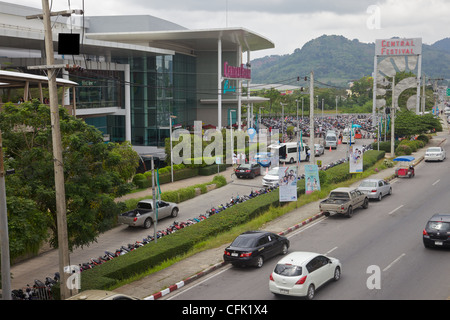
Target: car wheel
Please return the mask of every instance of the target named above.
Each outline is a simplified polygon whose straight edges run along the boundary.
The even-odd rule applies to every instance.
[[[390,188],[389,191],[389,195],[392,195],[392,188]]]
[[[382,199],[382,193],[380,192],[377,199],[379,200],[377,201],[381,201]]]
[[[338,281],[340,279],[341,273],[340,268],[338,267],[336,267],[333,278],[334,281]]]
[[[282,255],[286,255],[288,251],[288,248],[286,244],[283,244],[282,250],[281,253]]]
[[[174,208],[171,213],[171,217],[177,217],[178,215],[178,210],[179,212],[178,208]]]
[[[315,288],[313,284],[311,284],[308,288],[307,292],[307,296],[305,297],[309,300],[312,300],[314,298],[315,292]]]
[[[152,225],[152,221],[151,218],[147,218],[144,222],[144,225],[143,225],[145,229],[149,229]]]
[[[353,214],[353,210],[352,206],[350,206],[347,211],[346,216],[347,218],[351,218]]]
[[[257,260],[256,265],[257,268],[261,268],[263,266],[264,262],[264,260],[262,256],[258,256]]]
[[[366,209],[367,209],[369,205],[369,201],[368,198],[365,198],[363,205],[363,208]]]
[[[294,159],[292,158],[290,158],[290,162],[288,163],[293,164],[294,163]]]

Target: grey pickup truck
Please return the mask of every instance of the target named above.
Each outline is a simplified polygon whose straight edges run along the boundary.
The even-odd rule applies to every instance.
[[[147,199],[138,201],[137,208],[123,213],[118,216],[118,224],[127,224],[131,226],[140,226],[146,228],[150,228],[155,220],[155,214],[153,210],[153,199]],[[155,201],[158,209],[158,220],[169,216],[174,217],[178,216],[179,209],[176,203],[167,202],[163,201]]]
[[[361,207],[367,209],[369,204],[369,200],[366,194],[364,194],[360,191],[354,188],[338,188],[331,191],[328,198],[324,200],[319,203],[319,208],[324,215],[326,216],[337,213],[346,215],[349,219],[352,215],[354,209]]]

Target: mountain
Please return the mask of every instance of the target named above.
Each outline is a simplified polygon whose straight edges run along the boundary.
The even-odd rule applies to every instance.
[[[252,69],[252,83],[282,83],[302,86],[307,85],[303,80],[304,76],[309,76],[311,70],[314,70],[314,78],[322,83],[347,87],[348,82],[359,79],[365,76],[369,76],[373,73],[374,65],[375,43],[363,43],[356,39],[352,41],[340,35],[324,35],[306,43],[301,49],[296,49],[292,54],[268,56],[251,61]],[[450,79],[450,38],[446,38],[430,46],[423,43],[422,70],[428,77]],[[298,77],[302,78],[300,82],[296,81]]]

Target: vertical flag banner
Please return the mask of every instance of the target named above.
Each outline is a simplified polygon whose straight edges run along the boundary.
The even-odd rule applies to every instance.
[[[320,183],[318,167],[317,165],[305,165],[305,194],[309,194],[315,191],[319,191],[320,189]]]
[[[359,173],[363,172],[363,150],[362,146],[354,145],[350,147],[350,160],[349,167],[350,173]]]
[[[294,166],[286,167],[280,167],[279,172],[278,170],[279,176],[279,201],[284,202],[297,201],[297,168],[298,167]]]

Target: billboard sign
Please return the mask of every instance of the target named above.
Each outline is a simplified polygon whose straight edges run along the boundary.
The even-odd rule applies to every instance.
[[[375,54],[378,56],[394,56],[417,55],[422,55],[422,38],[403,38],[401,39],[377,39],[375,46]]]

